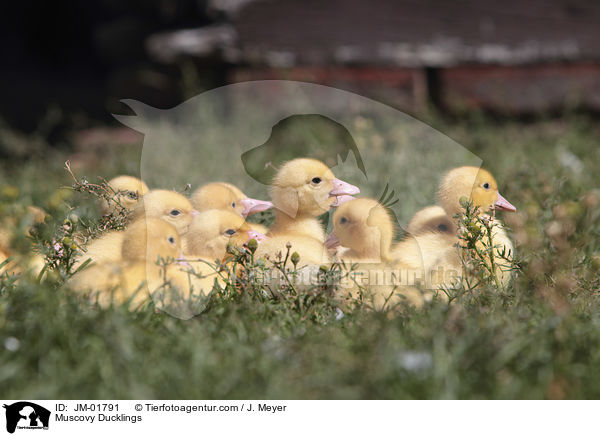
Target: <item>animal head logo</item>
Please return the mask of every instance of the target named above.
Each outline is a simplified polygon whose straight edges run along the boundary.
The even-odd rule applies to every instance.
[[[241,158],[245,171],[255,180],[265,185],[269,184],[275,175],[276,171],[283,163],[296,158],[313,158],[321,161],[331,168],[338,164],[338,157],[345,161],[351,152],[358,168],[367,179],[366,169],[362,158],[354,139],[348,130],[341,124],[325,116],[317,114],[301,114],[299,115],[292,115],[280,121],[272,127],[270,135],[266,142],[242,154]]]
[[[30,429],[48,429],[50,416],[51,412],[43,407],[31,402],[22,401],[8,405],[4,405],[6,417],[6,428],[9,433],[14,433],[17,428]]]

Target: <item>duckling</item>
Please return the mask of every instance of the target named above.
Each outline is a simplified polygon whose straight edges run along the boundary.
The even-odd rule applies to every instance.
[[[470,199],[474,205],[479,207],[482,213],[486,213],[489,211],[501,210],[513,212],[517,209],[499,193],[497,182],[489,171],[476,167],[464,166],[451,170],[443,177],[438,190],[438,201],[448,215],[451,217],[455,214],[460,214],[462,210],[460,203],[461,197],[466,197]]]
[[[119,201],[122,206],[131,211],[138,203],[142,196],[149,192],[149,189],[143,181],[135,177],[125,175],[121,175],[114,178],[107,182],[108,186],[115,192],[114,199]],[[115,205],[112,201],[110,205],[107,201],[103,199],[100,206],[102,213],[107,214],[114,211]]]
[[[515,211],[515,207],[511,204],[499,193],[497,183],[492,174],[483,169],[465,166],[451,170],[443,177],[438,190],[438,200],[448,218],[461,213],[460,198],[468,198],[479,209],[481,214],[485,214],[491,210],[494,214],[496,210]],[[451,279],[445,279],[443,284],[451,286],[456,285],[455,277],[462,275],[462,264],[455,245],[459,242],[456,227],[453,223],[452,232],[439,233],[431,230],[416,234],[413,239],[408,238],[394,247],[393,252],[398,258],[407,263],[423,262],[427,274],[439,269],[446,271]],[[493,244],[499,246],[500,252],[505,248],[507,253],[513,251],[513,246],[505,231],[494,218],[490,217],[495,223],[493,234]],[[498,275],[502,283],[506,284],[510,277],[510,273],[502,271],[507,262],[496,254],[496,261],[500,266]]]
[[[120,264],[112,262],[92,266],[75,275],[69,283],[74,290],[82,291],[93,290],[99,292],[98,301],[103,307],[114,301],[121,303],[131,299],[132,308],[136,308],[148,300],[148,293],[159,289],[172,279],[177,286],[176,290],[184,297],[189,296],[189,289],[185,284],[179,264],[172,264],[164,268],[156,264],[159,256],[164,259],[179,259],[181,254],[181,240],[174,226],[160,219],[154,218],[136,220],[124,233],[121,256],[123,260]]]
[[[125,267],[134,265],[143,264],[144,268],[139,268],[139,273],[145,275],[145,262],[148,254],[152,257],[161,255],[165,258],[169,256],[174,258],[178,256],[178,247],[179,237],[173,226],[163,221],[153,218],[136,220],[125,232],[114,232],[122,238],[118,248],[120,253],[119,258],[123,262],[98,262],[75,275],[70,282],[74,290],[88,290],[93,289],[105,293],[122,286],[123,272]],[[166,235],[167,243],[163,240]]]
[[[181,257],[181,238],[176,229],[173,225],[161,219],[153,218],[148,218],[135,221],[124,234],[122,249],[122,258],[124,262],[122,273],[121,300],[128,298],[139,288],[140,284],[146,282],[146,291],[151,291],[157,288],[162,282],[167,280],[175,265],[169,265],[166,271],[167,277],[163,277],[164,270],[156,264],[159,258],[168,259],[177,259]]]
[[[223,182],[214,182],[202,186],[195,191],[191,197],[191,202],[196,209],[201,212],[212,209],[225,210],[230,210],[244,217],[256,213],[270,209],[273,206],[271,202],[258,200],[249,198],[238,188],[234,185]]]
[[[394,230],[391,218],[388,211],[378,201],[367,198],[361,198],[346,202],[339,206],[333,216],[333,223],[334,229],[325,242],[328,248],[338,244],[349,249],[340,256],[345,259],[367,262],[388,262],[392,260],[390,250],[394,235]]]
[[[192,194],[191,199],[192,204],[197,210],[201,212],[212,209],[232,211],[245,218],[250,215],[270,209],[273,206],[271,202],[249,198],[238,188],[234,185],[223,182],[215,182],[204,185],[199,188]],[[257,223],[248,223],[252,229],[260,233],[267,233],[266,227]]]
[[[144,218],[159,218],[173,225],[180,235],[184,235],[188,230],[194,216],[198,214],[186,197],[176,192],[164,190],[153,190],[146,194],[133,210],[132,217],[134,222]],[[124,236],[124,231],[110,231],[91,241],[86,247],[86,252],[75,262],[75,269],[88,259],[92,259],[95,263],[118,262],[122,259],[121,252]]]
[[[273,260],[280,253],[285,255],[288,243],[292,245],[291,252],[297,251],[300,256],[300,265],[320,263],[328,257],[324,249],[324,231],[317,217],[326,212],[331,208],[336,196],[357,194],[361,191],[356,187],[336,178],[329,168],[323,163],[314,159],[298,158],[285,163],[276,174],[270,186],[270,193],[275,209],[275,222],[267,234],[269,238],[261,243],[257,251],[257,256],[269,255]]]
[[[406,265],[395,261],[391,254],[391,248],[394,236],[394,226],[393,221],[387,209],[376,200],[367,198],[360,198],[342,204],[335,212],[333,216],[334,229],[325,242],[328,249],[340,245],[347,249],[340,253],[340,258],[350,262],[350,274],[362,282],[374,308],[378,310],[387,305],[392,306],[404,299],[415,305],[422,305],[423,297],[419,290],[407,285],[411,284],[409,274],[417,274],[418,278],[422,275],[421,271],[409,271]],[[357,298],[360,291],[357,284],[346,281],[342,288],[349,289],[352,297]]]
[[[324,242],[324,231],[316,218],[329,210],[336,196],[347,195],[352,195],[360,193],[359,188],[337,179],[328,167],[320,161],[313,159],[300,158],[288,162],[282,166],[275,176],[270,187],[270,192],[275,208],[275,221],[269,232],[268,236],[276,236],[280,234],[286,234],[306,235]]]
[[[133,221],[143,216],[150,218],[160,218],[172,224],[177,230],[182,237],[188,230],[194,216],[199,213],[192,205],[190,201],[183,195],[173,191],[163,190],[153,190],[143,196],[141,201],[137,204],[133,210]]]
[[[157,307],[179,318],[188,319],[205,309],[206,298],[200,298],[208,295],[215,285],[223,287],[225,283],[209,265],[201,263],[191,266],[182,254],[181,238],[174,227],[163,220],[149,218],[137,222],[128,229],[123,245],[122,257],[126,262],[121,273],[121,284],[119,298],[121,302],[134,296],[132,302],[134,307],[147,301],[149,295]],[[164,259],[171,258],[177,261],[165,267],[157,264],[159,256]]]
[[[194,217],[189,230],[183,239],[183,249],[184,255],[188,258],[193,258],[202,257],[214,260],[217,259],[223,259],[226,255],[227,246],[230,244],[237,246],[241,246],[251,239],[256,239],[258,243],[265,238],[265,235],[255,232],[241,216],[235,213],[224,210],[218,210],[214,209],[205,211]]]
[[[467,196],[479,209],[481,214],[486,216],[494,225],[492,235],[492,243],[499,248],[495,250],[495,260],[500,266],[497,274],[504,285],[509,281],[511,274],[505,270],[509,262],[498,255],[497,250],[511,252],[511,259],[514,248],[512,243],[501,223],[495,216],[496,211],[516,212],[516,208],[499,193],[497,181],[488,170],[466,166],[452,170],[446,174],[441,183],[438,192],[438,200],[446,212],[450,216],[461,213],[460,199]],[[490,211],[492,216],[487,215]]]

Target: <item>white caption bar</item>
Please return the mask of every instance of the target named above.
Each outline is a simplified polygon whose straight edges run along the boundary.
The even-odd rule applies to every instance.
[[[582,434],[596,428],[598,402],[518,401],[216,401],[208,400],[186,401],[74,401],[17,400],[2,400],[3,407],[0,434],[31,435],[99,435],[106,436],[107,432],[150,435],[201,434],[212,431],[222,434],[258,434],[262,436],[288,434],[329,434],[353,435],[398,433],[402,434],[487,435],[526,434]],[[33,430],[45,430],[41,434]]]

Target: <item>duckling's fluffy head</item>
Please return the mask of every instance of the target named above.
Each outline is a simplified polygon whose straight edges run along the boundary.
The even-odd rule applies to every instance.
[[[214,209],[232,211],[244,217],[249,215],[267,210],[272,207],[272,202],[264,201],[249,198],[238,188],[231,184],[223,182],[216,182],[207,184],[197,189],[191,197],[191,201],[194,207],[201,212]]]
[[[160,255],[163,258],[171,258],[175,259],[179,257],[181,249],[181,240],[174,226],[161,219],[155,218],[143,218],[133,222],[126,231],[123,239],[122,248],[122,258],[127,261],[148,261],[155,262]]]
[[[149,190],[146,184],[141,180],[135,177],[122,175],[114,178],[107,182],[109,186],[115,193],[114,199],[119,201],[126,209],[132,210],[138,203],[142,196],[146,194]],[[108,213],[113,211],[115,206],[113,202],[109,205],[106,200],[102,200],[101,207],[103,213]]]
[[[440,204],[450,217],[461,212],[460,200],[463,196],[467,198],[484,213],[491,209],[514,211],[516,209],[512,205],[499,194],[497,182],[488,170],[475,167],[466,166],[454,169],[448,172],[442,180],[438,192],[438,199]]]
[[[165,190],[154,190],[147,193],[133,211],[133,219],[136,220],[143,216],[147,218],[160,218],[172,224],[177,230],[180,235],[184,235],[188,230],[194,215],[198,214],[188,199],[184,196],[176,192]]]
[[[197,189],[191,196],[191,203],[197,210],[201,212],[214,209],[223,210],[229,210],[241,215],[244,208],[241,201],[246,198],[245,194],[235,186],[224,182],[216,182],[204,185]]]
[[[201,254],[208,257],[215,258],[222,258],[226,253],[226,249],[228,244],[240,246],[247,242],[250,236],[251,229],[241,216],[235,213],[227,211],[214,209],[202,212],[194,218],[188,232],[185,237],[185,252],[192,254]]]
[[[358,189],[337,179],[329,168],[323,163],[315,159],[301,158],[289,161],[282,166],[275,176],[270,187],[270,193],[275,207],[292,217],[303,216],[319,216],[329,210],[334,200],[334,195],[353,194],[357,193]],[[338,186],[350,187],[355,190],[342,189]]]
[[[394,227],[389,211],[376,200],[367,198],[361,198],[346,202],[339,206],[333,216],[334,232],[342,246],[352,249],[358,256],[368,258],[380,257],[386,258],[394,236]]]

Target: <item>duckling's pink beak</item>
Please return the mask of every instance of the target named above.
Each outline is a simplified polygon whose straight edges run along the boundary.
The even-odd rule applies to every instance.
[[[273,207],[273,203],[269,201],[265,201],[249,198],[245,198],[241,200],[241,203],[244,208],[241,214],[245,217],[252,214],[265,211]]]
[[[337,179],[333,179],[333,188],[329,194],[330,196],[351,195],[355,195],[360,193],[360,189],[357,187],[341,180],[336,178]]]
[[[498,197],[493,207],[496,210],[502,210],[507,211],[514,212],[516,211],[516,207],[514,206],[509,202],[499,193],[498,192]]]
[[[193,217],[199,215],[200,213],[199,211],[194,209],[194,210],[191,211],[192,218]]]
[[[263,241],[269,238],[264,234],[261,233],[257,231],[252,230],[247,232],[248,237],[248,241],[252,240],[250,239],[255,239],[259,244]]]
[[[337,207],[344,203],[355,199],[356,198],[350,195],[340,195],[334,197],[334,201],[332,202],[330,206],[333,207]]]
[[[180,252],[179,256],[176,260],[177,263],[181,265],[185,266],[189,268],[192,268],[190,264],[187,261],[187,260],[184,255]]]
[[[328,236],[324,242],[325,247],[328,249],[332,249],[336,248],[340,246],[340,242],[335,232],[331,232]]]

